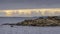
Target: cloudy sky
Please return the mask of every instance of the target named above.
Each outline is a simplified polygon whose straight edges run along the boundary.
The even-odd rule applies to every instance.
[[[1,10],[8,9],[26,9],[39,8],[60,8],[60,0],[0,0],[0,10],[3,9]]]
[[[0,10],[8,10],[6,9],[11,10],[12,10],[15,9],[13,10],[20,9],[35,9],[46,8],[60,8],[60,0],[0,0]],[[6,14],[9,15],[11,15],[12,12],[6,11],[7,12],[3,11],[0,11],[0,18],[2,16],[6,16]],[[16,14],[16,15],[13,16],[17,16],[21,17],[21,16],[20,14],[20,16]],[[22,15],[22,16],[26,16],[24,15]],[[24,13],[26,13],[25,11]],[[28,10],[28,12],[29,12],[29,11]],[[34,13],[34,15],[35,15],[35,14]],[[40,15],[41,15],[41,14],[40,13]],[[28,16],[28,15],[27,14],[27,16]],[[60,10],[60,9],[59,9],[59,10]]]

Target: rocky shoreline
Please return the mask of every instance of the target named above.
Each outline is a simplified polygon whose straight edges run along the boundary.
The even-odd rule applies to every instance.
[[[24,26],[60,26],[60,16],[47,16],[45,17],[40,17],[36,19],[32,20],[33,19],[29,20],[25,20],[21,22],[19,22],[15,24],[12,24],[6,23],[2,25],[11,25]]]

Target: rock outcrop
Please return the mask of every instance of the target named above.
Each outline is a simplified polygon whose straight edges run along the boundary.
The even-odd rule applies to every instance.
[[[49,16],[45,17],[40,17],[36,19],[32,20],[25,20],[21,22],[19,22],[15,24],[3,24],[6,25],[11,25],[24,26],[60,26],[60,16]]]
[[[60,26],[60,18],[59,20],[58,16],[49,16],[45,18],[41,17],[38,18],[33,20],[25,20],[22,22],[18,22],[16,25],[28,26]]]

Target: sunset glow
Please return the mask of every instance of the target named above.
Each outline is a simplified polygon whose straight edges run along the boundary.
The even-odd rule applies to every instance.
[[[22,15],[27,15],[25,16],[29,17],[34,13],[38,14],[39,17],[40,15],[43,16],[51,16],[60,15],[59,12],[60,14],[60,9],[19,9],[17,10],[0,10],[0,12],[4,12],[5,14],[5,16],[13,16],[17,14],[17,15],[21,16]],[[39,15],[39,13],[40,13],[40,14]],[[37,15],[36,14],[36,16],[37,16]]]

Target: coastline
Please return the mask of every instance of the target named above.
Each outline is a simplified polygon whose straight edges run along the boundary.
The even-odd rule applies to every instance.
[[[36,26],[40,27],[53,26],[60,26],[60,18],[59,20],[60,16],[47,16],[45,17],[41,17],[34,19],[29,20],[25,20],[21,22],[11,24],[7,23],[1,25],[11,25],[12,28],[14,26],[12,25],[21,26]]]

